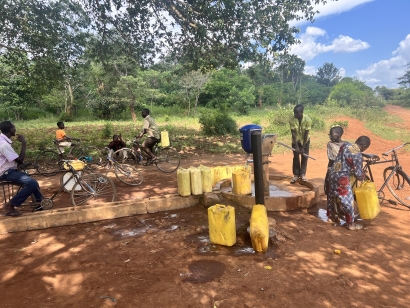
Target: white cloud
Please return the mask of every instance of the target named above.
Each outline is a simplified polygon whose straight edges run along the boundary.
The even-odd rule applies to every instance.
[[[340,35],[329,44],[324,44],[317,42],[320,37],[326,37],[326,31],[322,29],[315,27],[307,27],[305,33],[301,34],[300,38],[300,44],[292,46],[290,49],[290,53],[294,54],[306,61],[311,60],[320,54],[327,52],[340,53],[350,53],[359,51],[371,47],[368,43],[358,39],[354,39],[348,36]]]
[[[397,87],[397,79],[405,74],[407,67],[407,63],[410,63],[410,34],[408,34],[404,40],[399,43],[399,47],[392,52],[392,57],[386,60],[382,60],[369,66],[365,69],[361,70],[356,70],[357,78],[365,82],[369,86],[373,87],[378,86],[385,86],[391,88]]]
[[[330,0],[325,4],[322,3],[318,5],[314,5],[314,9],[320,12],[314,16],[316,20],[322,17],[331,15],[340,14],[349,11],[355,7],[375,0],[344,0],[334,1]],[[292,26],[297,26],[308,23],[308,21],[302,20],[296,21],[291,23]]]

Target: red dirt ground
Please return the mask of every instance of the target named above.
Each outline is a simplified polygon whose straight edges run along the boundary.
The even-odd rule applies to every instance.
[[[277,240],[271,244],[266,254],[254,253],[246,231],[250,214],[248,209],[236,205],[237,244],[230,248],[209,244],[206,209],[201,206],[182,210],[137,216],[77,225],[0,235],[1,272],[0,277],[1,307],[257,307],[408,307],[410,300],[408,285],[410,281],[410,245],[409,234],[410,211],[404,207],[393,207],[383,204],[381,213],[372,221],[364,221],[366,228],[362,231],[352,231],[324,222],[325,197],[310,210],[267,214],[276,220]],[[144,169],[145,181],[140,187],[132,188],[115,181],[118,191],[118,199],[123,200],[177,192],[176,174],[164,174],[151,167]],[[400,144],[400,141],[386,141],[366,130],[360,121],[348,118],[338,119],[349,121],[343,139],[353,141],[362,133],[371,137],[372,143],[367,153],[379,154]],[[212,166],[243,163],[245,155],[213,155],[208,153],[183,158],[182,167],[203,165]],[[327,161],[324,143],[310,154],[318,160],[309,162],[307,178],[323,182]],[[271,174],[291,175],[291,152],[271,157]],[[399,107],[388,106],[387,111],[401,116],[405,122],[397,124],[398,129],[410,129],[410,111]],[[51,179],[38,178],[47,197],[54,189],[57,178]],[[400,157],[405,170],[410,170],[410,153],[403,153]],[[68,194],[62,194],[56,201],[56,207],[67,206]],[[375,170],[376,184],[380,184],[383,167]],[[335,249],[341,250],[341,254],[334,254]]]

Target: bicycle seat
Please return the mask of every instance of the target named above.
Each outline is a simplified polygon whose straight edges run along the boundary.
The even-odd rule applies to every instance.
[[[362,156],[369,160],[374,161],[379,161],[380,159],[378,155],[374,154],[370,154],[362,153]]]

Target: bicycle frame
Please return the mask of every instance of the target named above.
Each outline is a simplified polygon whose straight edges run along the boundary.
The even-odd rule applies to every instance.
[[[397,153],[397,150],[405,146],[410,143],[410,141],[401,145],[382,154],[384,160],[380,161],[379,156],[372,154],[368,154],[362,153],[363,157],[367,158],[365,161],[366,163],[363,169],[364,172],[369,174],[369,177],[372,182],[374,182],[373,172],[372,174],[371,166],[381,164],[392,163],[393,167],[381,186],[378,190],[378,195],[379,199],[385,200],[383,191],[389,182],[392,177],[396,174],[397,170],[402,170],[402,166],[400,165]],[[396,202],[392,200],[386,200],[392,204],[396,204]],[[385,157],[391,154],[391,159],[386,159]],[[357,179],[353,185],[354,187],[357,183]]]

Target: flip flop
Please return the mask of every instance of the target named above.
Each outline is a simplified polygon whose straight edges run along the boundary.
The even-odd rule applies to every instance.
[[[295,176],[291,179],[290,183],[293,184],[297,182],[298,181],[298,177],[296,176]]]
[[[361,230],[363,229],[363,225],[359,224],[356,224],[356,223],[352,225],[347,225],[347,229],[352,231],[357,230]]]

